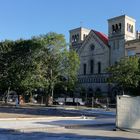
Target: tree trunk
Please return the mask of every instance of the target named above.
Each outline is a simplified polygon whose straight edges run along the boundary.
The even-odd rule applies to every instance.
[[[51,99],[50,97],[51,101],[50,100],[51,104],[52,105],[53,105],[54,93],[54,89],[52,85],[51,92]]]
[[[53,88],[51,88],[51,84],[48,89],[48,93],[46,95],[46,106],[53,105]]]
[[[51,89],[48,89],[48,93],[46,90],[45,93],[45,106],[48,106],[49,104],[49,90]]]
[[[10,88],[9,86],[6,94],[5,97],[5,103],[7,104],[9,96]]]
[[[46,95],[46,99],[45,104],[46,108],[49,104],[49,99],[48,95]]]

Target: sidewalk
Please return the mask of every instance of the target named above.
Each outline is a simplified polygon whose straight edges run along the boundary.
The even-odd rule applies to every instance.
[[[80,128],[85,127],[104,126],[111,125],[115,127],[115,119],[103,119],[87,118],[87,119],[80,117],[47,117],[43,118],[14,118],[4,119],[0,119],[0,128],[2,129],[6,129],[10,130],[12,129],[16,131],[30,131],[34,130],[38,131],[43,128],[43,129],[54,128],[58,128],[59,126],[60,130],[62,128]]]
[[[88,109],[82,109],[78,110],[71,107],[65,108],[56,108],[42,107],[38,108],[32,107],[27,108],[25,107],[18,107],[20,108],[11,107],[7,106],[9,107],[0,107],[0,124],[1,128],[11,129],[16,127],[17,125],[19,130],[20,126],[21,122],[22,124],[21,126],[23,126],[27,128],[30,127],[30,129],[38,128],[38,126],[34,125],[34,122],[38,121],[45,122],[47,125],[51,123],[51,126],[69,128],[75,128],[88,126],[91,127],[94,125],[114,125],[115,123],[115,117],[109,114],[110,116],[109,118],[108,114],[109,112],[104,111],[106,110]],[[107,118],[99,118],[100,114],[103,114],[100,116],[107,115]],[[25,122],[29,122],[30,125],[29,125]],[[45,127],[41,125],[40,128]]]
[[[103,119],[87,119],[79,117],[71,117],[65,118],[63,117],[55,118],[50,117],[43,120],[37,120],[9,121],[0,121],[0,127],[1,125],[0,132],[0,138],[5,136],[7,139],[5,140],[10,140],[7,138],[13,138],[12,140],[18,139],[17,138],[17,136],[24,137],[24,140],[27,139],[33,139],[44,140],[52,138],[54,139],[59,138],[60,140],[65,139],[69,139],[70,140],[74,139],[79,140],[77,139],[89,140],[93,139],[106,140],[110,139],[119,140],[133,140],[137,139],[138,140],[140,138],[140,134],[133,133],[121,131],[113,131],[114,126],[115,128],[114,119],[110,120],[109,118]]]

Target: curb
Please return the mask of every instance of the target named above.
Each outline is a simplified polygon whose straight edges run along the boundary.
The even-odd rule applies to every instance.
[[[60,129],[78,129],[82,128],[80,129],[85,128],[90,128],[88,127],[92,128],[96,127],[109,126],[113,126],[116,124],[112,123],[105,123],[107,124],[103,123],[105,124],[94,124],[90,125],[92,124],[78,125],[74,125],[60,126],[46,127],[40,127],[36,128],[32,127],[26,128],[10,129],[3,129],[5,128],[1,129],[0,128],[0,133],[18,133],[33,132],[39,132],[39,131],[43,132],[44,131],[45,132],[49,129],[55,129],[53,130]]]
[[[116,124],[114,123],[101,123],[103,124],[100,123],[98,124],[87,124],[83,125],[85,124],[81,125],[69,125],[64,127],[67,129],[73,129],[73,128],[75,129],[78,128],[76,129],[81,128],[86,128],[91,127],[89,128],[96,127],[108,126],[112,126]]]
[[[56,129],[54,130],[59,129],[60,129],[60,128],[59,126],[55,126],[53,127],[45,127],[31,128],[25,128],[15,129],[15,132],[25,133],[26,132],[41,132],[39,131],[44,132],[45,132],[49,129]],[[62,128],[61,129],[65,129],[65,127],[61,127]]]

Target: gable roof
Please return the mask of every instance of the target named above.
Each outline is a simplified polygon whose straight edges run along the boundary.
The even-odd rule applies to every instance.
[[[93,30],[94,33],[107,45],[108,45],[108,36],[100,32]]]
[[[85,46],[85,44],[88,40],[88,39],[93,32],[99,39],[100,40],[104,43],[102,44],[105,44],[108,48],[109,46],[108,40],[109,40],[107,35],[104,34],[95,30],[91,30],[87,36],[83,41],[80,47],[77,48],[77,52],[78,51],[82,50],[80,49],[84,47],[82,46]],[[98,41],[97,39],[96,41]],[[99,41],[98,43],[100,43]]]

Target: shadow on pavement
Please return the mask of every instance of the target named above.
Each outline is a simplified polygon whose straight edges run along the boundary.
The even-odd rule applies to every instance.
[[[99,130],[101,129],[105,130],[110,128],[111,127],[110,131],[111,129],[112,131],[114,127],[115,129],[115,122],[113,123],[114,122],[110,123],[112,122],[103,122],[105,123],[100,122],[96,122],[96,120],[92,120],[82,119],[78,120],[80,119],[76,120],[63,120],[51,121],[47,122],[49,121],[43,122],[45,121],[41,122],[35,122],[35,123],[44,125],[48,125],[57,126],[64,127],[68,129],[89,129],[98,128],[99,126]]]
[[[8,113],[17,114],[32,115],[47,116],[61,116],[65,117],[70,116],[79,116],[79,113],[74,112],[76,113],[65,112],[63,109],[48,109],[38,108],[40,109],[36,108],[27,108],[23,107],[25,108],[18,107],[20,108],[10,107],[0,107],[0,113]]]
[[[82,135],[71,133],[57,133],[41,132],[21,132],[9,130],[0,129],[0,140],[36,140],[34,139],[41,140],[57,140],[55,139],[62,140],[95,140],[93,139],[98,140],[137,140],[139,139],[132,138],[128,138],[117,136],[114,137],[110,136],[100,136],[94,135],[96,136],[90,136],[85,134],[84,136],[82,133]]]
[[[58,108],[60,109],[54,107],[53,109],[53,107],[49,108],[48,106],[48,108],[44,107],[21,107],[5,106],[6,107],[2,106],[0,108],[0,113],[18,114],[20,114],[22,117],[22,113],[24,115],[32,115],[47,116],[54,116],[67,117],[71,117],[84,115],[89,116],[101,116],[101,115],[93,113],[88,113],[84,114],[82,111],[78,110],[66,110],[62,108]],[[0,118],[2,118],[1,116],[0,114]]]

